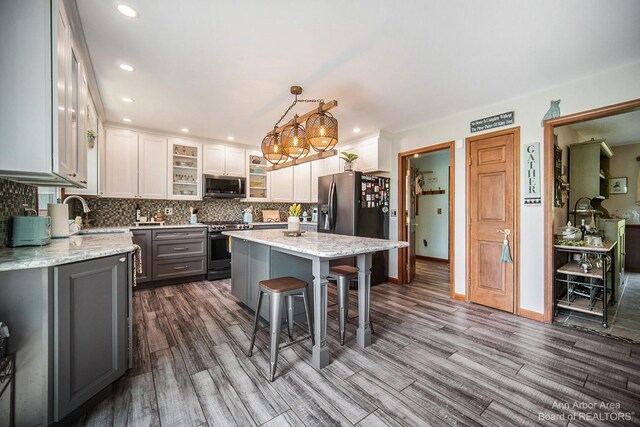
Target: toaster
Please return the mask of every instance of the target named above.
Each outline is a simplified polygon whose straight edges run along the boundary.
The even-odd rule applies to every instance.
[[[25,246],[41,246],[49,244],[51,239],[51,218],[47,216],[46,217],[38,216],[14,216],[12,218],[13,226],[12,228],[11,247]]]

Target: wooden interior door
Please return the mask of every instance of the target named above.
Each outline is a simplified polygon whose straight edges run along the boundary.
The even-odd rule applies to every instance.
[[[515,305],[514,301],[516,277],[516,267],[518,261],[516,247],[518,230],[516,215],[518,190],[516,149],[519,142],[517,129],[479,136],[468,140],[470,160],[468,198],[469,232],[469,297],[472,302],[514,313]],[[510,229],[509,244],[514,263],[501,262],[502,249],[504,236],[498,230]]]
[[[415,190],[414,169],[412,168],[410,159],[407,159],[406,171],[407,171],[405,176],[406,182],[405,188],[406,190],[406,216],[407,236],[409,245],[408,252],[408,256],[406,259],[407,283],[411,283],[416,273],[416,215]]]

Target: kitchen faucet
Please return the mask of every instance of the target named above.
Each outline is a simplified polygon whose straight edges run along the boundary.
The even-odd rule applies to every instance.
[[[78,200],[82,203],[83,211],[85,214],[91,211],[89,208],[87,203],[85,199],[79,196],[75,195],[71,195],[71,196],[66,197],[63,202],[63,204],[68,204],[68,201],[73,199],[77,199]]]

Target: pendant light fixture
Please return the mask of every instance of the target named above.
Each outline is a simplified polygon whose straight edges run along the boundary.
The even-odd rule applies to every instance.
[[[326,111],[337,106],[337,101],[332,101],[326,104],[322,99],[297,99],[303,90],[301,86],[291,86],[290,91],[295,97],[294,101],[285,112],[274,126],[274,130],[268,133],[263,140],[261,146],[262,152],[266,160],[274,166],[280,165],[290,160],[292,161],[278,168],[291,166],[302,161],[309,153],[311,148],[320,153],[303,161],[310,161],[336,154],[328,152],[338,143],[338,121]],[[278,126],[298,102],[311,102],[320,104],[317,109],[300,116],[296,115],[284,126]],[[302,125],[306,122],[307,129]]]
[[[338,143],[338,121],[330,113],[323,111],[324,103],[320,102],[317,112],[312,114],[307,120],[306,125],[306,133],[308,142],[316,151],[321,152],[332,149]]]
[[[289,159],[283,149],[280,138],[280,134],[276,132],[272,133],[274,134],[270,134],[265,137],[262,142],[261,147],[263,155],[267,161],[275,165],[283,163]]]
[[[306,156],[309,152],[309,145],[304,127],[298,123],[299,116],[295,115],[293,120],[286,126],[281,135],[281,140],[284,151],[291,159],[298,159]]]

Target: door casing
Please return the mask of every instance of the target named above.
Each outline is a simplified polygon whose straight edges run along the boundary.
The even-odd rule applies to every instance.
[[[449,149],[450,157],[449,190],[448,205],[449,203],[449,246],[450,294],[451,298],[461,299],[455,292],[455,262],[454,258],[455,240],[454,242],[455,232],[454,214],[455,208],[455,140],[443,143],[420,148],[404,152],[398,153],[398,181],[399,195],[398,199],[399,203],[398,210],[398,232],[399,240],[407,240],[406,217],[405,218],[406,202],[406,198],[405,194],[407,190],[405,181],[406,167],[406,159],[416,155]],[[398,284],[403,285],[407,283],[407,273],[405,269],[407,262],[408,252],[408,248],[402,248],[398,250]]]
[[[554,172],[554,127],[564,126],[625,113],[640,109],[640,99],[636,99],[625,102],[576,113],[544,121],[544,182],[543,191],[544,221],[544,312],[542,318],[538,319],[548,323],[553,322],[554,297],[553,292],[554,269],[553,260],[554,229],[553,216]]]
[[[465,194],[466,206],[469,206],[470,197],[469,193],[471,177],[470,176],[470,170],[471,144],[475,141],[488,138],[512,134],[513,135],[514,147],[514,154],[513,162],[515,183],[515,187],[513,195],[514,199],[514,221],[512,233],[509,237],[510,243],[511,254],[514,266],[513,272],[514,276],[514,287],[513,291],[514,303],[514,314],[521,315],[520,302],[520,227],[520,131],[520,127],[515,127],[466,138],[465,144],[466,150],[466,177]],[[470,258],[471,244],[470,240],[471,232],[469,210],[467,207],[466,212],[466,275],[465,292],[464,301],[470,301]]]

